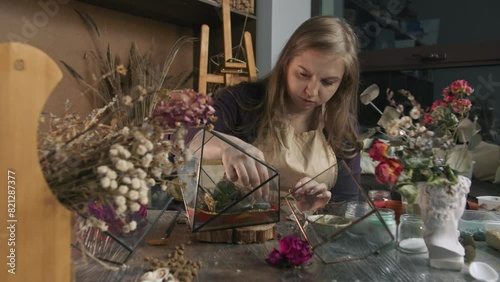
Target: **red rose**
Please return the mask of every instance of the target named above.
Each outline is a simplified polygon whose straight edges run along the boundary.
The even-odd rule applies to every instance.
[[[377,161],[381,161],[389,157],[388,156],[389,145],[386,143],[377,139],[375,139],[370,147],[369,151],[369,155],[373,160]]]
[[[382,184],[386,183],[392,185],[396,183],[403,170],[403,167],[399,160],[393,158],[389,158],[381,161],[375,168],[375,177],[378,182]]]

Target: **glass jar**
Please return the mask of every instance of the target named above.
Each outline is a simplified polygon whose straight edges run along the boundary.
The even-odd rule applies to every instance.
[[[400,218],[400,222],[397,231],[397,237],[398,247],[401,251],[411,253],[419,253],[428,252],[423,238],[424,224],[419,214],[402,214]]]
[[[396,238],[397,226],[395,217],[395,213],[393,210],[389,209],[382,208],[377,210],[391,233],[389,233],[380,220],[377,214],[373,214],[368,217],[369,226],[370,232],[373,236],[374,241],[379,243],[386,244],[392,241]]]
[[[363,216],[369,212],[370,211],[370,207],[368,203],[367,202],[359,201],[352,201],[347,203],[347,205],[345,215],[346,218],[358,218]]]
[[[386,208],[386,204],[384,203],[388,200],[391,200],[390,191],[386,190],[369,190],[368,193],[369,198],[371,199],[375,206],[375,207],[380,208]]]

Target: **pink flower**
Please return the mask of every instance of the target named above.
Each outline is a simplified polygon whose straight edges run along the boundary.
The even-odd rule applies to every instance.
[[[452,106],[454,111],[457,113],[464,113],[470,111],[471,107],[471,101],[467,99],[457,99],[457,100],[453,102]]]
[[[455,80],[451,85],[451,92],[456,95],[461,94],[470,95],[473,91],[473,89],[469,86],[467,81],[463,80]]]
[[[370,147],[369,151],[369,155],[373,160],[378,161],[388,158],[388,154],[389,146],[390,145],[385,142],[375,139]]]
[[[181,126],[197,126],[201,124],[206,124],[208,120],[215,112],[214,108],[212,107],[213,103],[213,98],[203,93],[198,93],[191,89],[184,89],[186,90],[172,91],[170,95],[170,99],[167,101],[161,101],[154,110],[151,118],[163,126],[167,126],[170,128],[175,128]]]
[[[383,160],[376,166],[375,171],[375,177],[378,182],[382,184],[386,183],[392,185],[396,183],[403,170],[403,167],[400,161],[394,158],[390,158]]]
[[[279,240],[279,250],[274,249],[266,260],[270,265],[275,266],[296,266],[301,265],[309,261],[313,254],[310,250],[308,243],[305,241],[293,236],[286,236]]]
[[[434,102],[431,107],[431,111],[435,110],[436,108],[441,106],[446,107],[447,105],[446,103],[441,100],[438,100]]]

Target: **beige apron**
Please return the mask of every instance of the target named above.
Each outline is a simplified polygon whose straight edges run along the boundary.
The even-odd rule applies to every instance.
[[[292,126],[289,125],[282,136],[282,142],[280,150],[276,156],[272,157],[266,154],[266,150],[262,150],[266,161],[268,163],[279,171],[280,175],[280,191],[282,195],[287,194],[291,188],[294,188],[297,182],[304,177],[308,176],[315,179],[318,183],[325,183],[329,189],[334,185],[337,179],[338,169],[336,155],[323,134],[323,125],[321,121],[318,129],[301,133],[295,134]],[[327,169],[334,164],[334,167]],[[323,173],[317,177],[316,177],[319,173]]]

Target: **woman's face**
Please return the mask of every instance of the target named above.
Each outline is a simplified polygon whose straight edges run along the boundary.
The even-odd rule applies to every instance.
[[[308,50],[292,59],[287,70],[287,87],[289,98],[287,108],[290,113],[299,113],[312,111],[315,108],[324,104],[335,94],[339,86],[345,71],[345,66],[341,59],[334,55],[329,55],[313,50]]]

